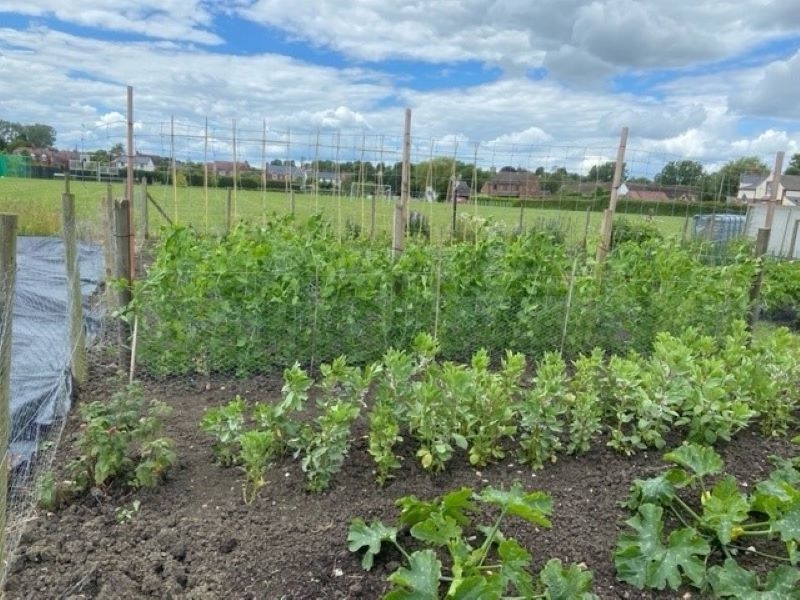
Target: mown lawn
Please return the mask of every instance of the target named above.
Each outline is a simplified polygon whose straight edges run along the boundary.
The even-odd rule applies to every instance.
[[[288,193],[238,190],[235,194],[231,192],[231,221],[246,220],[255,222],[294,212],[297,219],[304,220],[316,213],[322,213],[340,232],[358,230],[365,234],[372,233],[372,199],[295,193],[293,202]],[[61,194],[65,191],[65,181],[59,180],[0,178],[0,212],[19,214],[19,235],[56,235],[60,229]],[[206,192],[202,187],[178,187],[154,185],[148,188],[149,194],[171,221],[214,233],[224,232],[228,220],[227,190],[211,188]],[[566,232],[569,239],[576,241],[588,234],[590,239],[597,235],[601,213],[587,214],[583,211],[569,210],[575,203],[565,197],[562,209],[516,208],[462,204],[457,207],[458,214],[488,219],[509,228],[518,227],[521,218],[524,227],[548,227]],[[75,195],[77,216],[85,237],[97,236],[101,226],[101,200],[108,192],[108,184],[81,180],[70,182],[70,192]],[[412,199],[409,209],[423,214],[429,219],[432,241],[448,240],[451,234],[452,206],[444,203],[429,203]],[[390,235],[394,201],[378,199],[374,201],[375,216],[374,235]],[[686,218],[666,216],[653,219],[665,235],[681,234]],[[149,234],[156,235],[168,222],[151,203],[148,207]],[[140,231],[142,187],[137,186],[134,200],[135,212],[134,219]],[[117,199],[124,195],[124,184],[116,183],[111,186],[111,193]],[[626,219],[636,221],[643,217],[627,214]]]

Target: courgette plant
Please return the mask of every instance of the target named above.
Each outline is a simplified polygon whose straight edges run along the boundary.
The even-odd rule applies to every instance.
[[[588,600],[596,598],[591,592],[592,573],[576,565],[564,567],[558,559],[549,560],[536,578],[531,571],[532,555],[514,539],[503,534],[501,526],[508,517],[517,517],[528,523],[541,527],[550,527],[551,499],[547,494],[537,491],[525,492],[518,483],[507,490],[489,486],[477,493],[466,487],[446,494],[431,501],[424,501],[410,495],[396,500],[401,513],[396,524],[388,525],[376,520],[368,524],[359,517],[352,520],[346,536],[350,552],[364,551],[361,563],[364,570],[370,570],[385,546],[393,547],[400,553],[402,565],[389,575],[390,591],[383,596],[383,600],[437,600],[441,598],[454,600],[481,599],[486,600],[513,599]],[[494,520],[484,524],[475,520],[475,515],[484,513],[487,509],[497,511]],[[397,536],[407,529],[416,549],[401,544]]]
[[[723,460],[712,448],[692,443],[685,444],[664,455],[664,460],[673,465],[658,476],[634,482],[626,506],[635,513],[626,522],[628,529],[618,538],[614,558],[618,578],[639,588],[670,589],[676,590],[686,583],[721,598],[800,598],[800,571],[797,567],[800,557],[800,473],[797,460],[776,460],[777,466],[765,480],[756,484],[752,493],[745,492],[733,476],[723,472]],[[758,571],[767,573],[763,577],[745,568],[737,559],[747,555],[747,565],[756,563]]]

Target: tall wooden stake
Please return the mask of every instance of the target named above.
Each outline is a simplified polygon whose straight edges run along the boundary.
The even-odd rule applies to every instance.
[[[128,305],[132,298],[131,291],[132,277],[129,253],[129,241],[131,234],[131,224],[129,219],[130,211],[128,199],[114,201],[114,216],[116,247],[115,258],[115,277],[119,282],[117,298],[117,309],[121,310]],[[123,319],[119,319],[118,325],[119,361],[119,367],[123,368],[130,363],[130,326]]]
[[[16,269],[16,240],[18,217],[14,214],[0,214],[0,458],[0,565],[6,566],[7,559],[5,554],[6,542],[7,503],[8,480],[10,464],[9,444],[10,434],[10,397],[12,322]]]
[[[128,201],[128,222],[133,224],[133,205],[134,199],[133,195],[134,183],[134,159],[133,122],[133,86],[127,86],[127,142],[128,158],[127,165],[126,198]],[[135,271],[135,236],[131,233],[128,239],[128,249],[129,269],[132,278]]]
[[[603,262],[610,248],[611,242],[613,222],[613,216],[616,208],[618,196],[618,188],[620,187],[624,166],[624,160],[628,134],[628,126],[622,128],[620,137],[620,141],[617,154],[610,198],[609,208],[604,211],[601,223],[600,240],[597,250],[596,256],[597,262]]]
[[[232,140],[233,162],[233,213],[234,219],[238,219],[238,209],[237,205],[238,195],[238,164],[236,140],[236,122],[234,118],[232,122],[232,133],[233,137]]]
[[[408,203],[410,192],[410,157],[411,135],[411,109],[406,107],[404,128],[402,162],[401,190],[399,203],[395,206],[393,236],[393,256],[396,256],[404,250]]]
[[[67,281],[68,313],[68,338],[71,372],[73,381],[78,388],[86,382],[87,374],[87,369],[85,345],[85,336],[83,324],[80,271],[78,263],[78,256],[75,211],[75,199],[73,194],[62,193],[62,219]]]

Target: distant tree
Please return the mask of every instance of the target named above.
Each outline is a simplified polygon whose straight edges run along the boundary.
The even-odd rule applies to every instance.
[[[756,174],[762,176],[768,175],[770,170],[757,156],[749,156],[730,161],[723,166],[712,178],[715,200],[722,201],[728,197],[737,195],[740,179],[742,174]]]
[[[21,135],[21,125],[18,123],[2,120],[0,120],[0,150],[6,150],[10,145],[13,142]]]
[[[116,157],[125,156],[126,152],[124,147],[122,143],[115,143],[110,149],[108,153],[111,157]]]
[[[278,158],[271,160],[269,164],[273,166],[283,166],[283,161],[280,159],[276,159]]]
[[[591,181],[608,182],[612,182],[616,165],[616,161],[609,161],[599,165],[592,166],[588,173],[587,180]],[[627,171],[627,167],[625,163],[623,164],[622,180],[626,179]]]
[[[56,130],[52,127],[48,125],[36,123],[36,124],[22,126],[22,134],[25,138],[27,142],[31,147],[40,148],[50,148],[54,146],[56,137]]]
[[[688,160],[683,160],[679,161],[669,161],[655,177],[655,182],[661,185],[679,185],[683,186],[698,185],[704,172],[703,167],[699,162]]]
[[[800,175],[800,153],[797,153],[792,156],[788,167],[784,172],[784,174],[789,175]]]

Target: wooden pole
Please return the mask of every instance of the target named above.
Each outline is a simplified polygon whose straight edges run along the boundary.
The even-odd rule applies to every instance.
[[[174,114],[171,117],[170,137],[171,157],[171,173],[173,193],[173,197],[174,223],[178,222],[177,188],[177,168],[175,154],[174,118]]]
[[[750,311],[748,317],[748,325],[752,329],[758,321],[760,317],[760,307],[759,303],[763,281],[764,271],[762,258],[767,252],[770,235],[770,230],[766,228],[759,228],[757,234],[756,242],[754,250],[754,255],[759,261],[758,266],[751,285],[749,301],[750,301]]]
[[[105,196],[101,198],[102,207],[101,205],[102,214],[104,235],[103,234],[105,270],[104,268],[106,285],[110,282],[113,276],[115,260],[114,218],[114,208],[112,193],[112,186],[110,181],[107,186],[107,191]],[[110,286],[106,286],[106,291],[110,290]]]
[[[604,211],[601,223],[600,236],[600,242],[597,249],[596,258],[598,262],[602,262],[610,249],[612,233],[613,216],[616,208],[618,196],[618,189],[621,183],[624,165],[624,159],[628,135],[628,126],[622,128],[620,138],[616,160],[611,192],[610,197],[609,208]]]
[[[128,153],[126,187],[126,198],[128,201],[128,222],[133,224],[133,204],[134,198],[133,194],[134,184],[134,153],[133,130],[133,86],[127,86],[127,149]],[[128,245],[128,259],[130,264],[129,269],[131,276],[131,281],[135,271],[135,237],[132,232],[129,232]]]
[[[784,155],[783,150],[776,153],[772,177],[769,199],[765,220],[764,229],[771,230],[774,217],[775,206],[781,201],[778,197],[778,193],[781,182],[781,174]]]
[[[205,122],[204,139],[204,163],[203,178],[204,200],[204,218],[205,232],[208,233],[209,208],[208,185],[208,163],[207,159],[208,145],[208,120],[206,116]]]
[[[65,192],[62,196],[62,225],[65,250],[65,258],[67,282],[68,312],[68,338],[71,372],[73,381],[79,389],[87,381],[87,368],[85,342],[85,333],[83,323],[80,271],[78,261],[78,254],[74,195]]]
[[[115,277],[120,283],[118,289],[116,306],[118,310],[122,310],[130,303],[132,296],[131,286],[132,280],[131,267],[129,254],[131,230],[129,203],[127,199],[114,201],[114,217],[116,246],[115,261]],[[119,365],[122,369],[130,363],[130,325],[120,318],[118,323]]]
[[[406,107],[405,116],[402,161],[401,190],[399,203],[395,207],[393,237],[393,256],[396,256],[404,250],[405,240],[405,235],[410,187],[410,156],[411,134],[411,109]]]
[[[142,232],[142,240],[149,240],[149,226],[148,203],[147,178],[143,176],[141,180],[141,202],[140,213]]]
[[[0,465],[0,565],[5,566],[7,562],[5,552],[6,547],[7,497],[9,470],[10,412],[10,394],[13,305],[16,273],[16,241],[18,218],[15,214],[0,214],[0,450],[2,458]]]
[[[233,165],[233,212],[234,218],[238,218],[237,202],[238,194],[238,164],[236,138],[236,122],[234,118],[232,122],[232,137]],[[228,226],[228,232],[230,229],[230,222]]]
[[[232,195],[231,188],[228,187],[226,197],[226,234],[230,232],[232,225]]]

